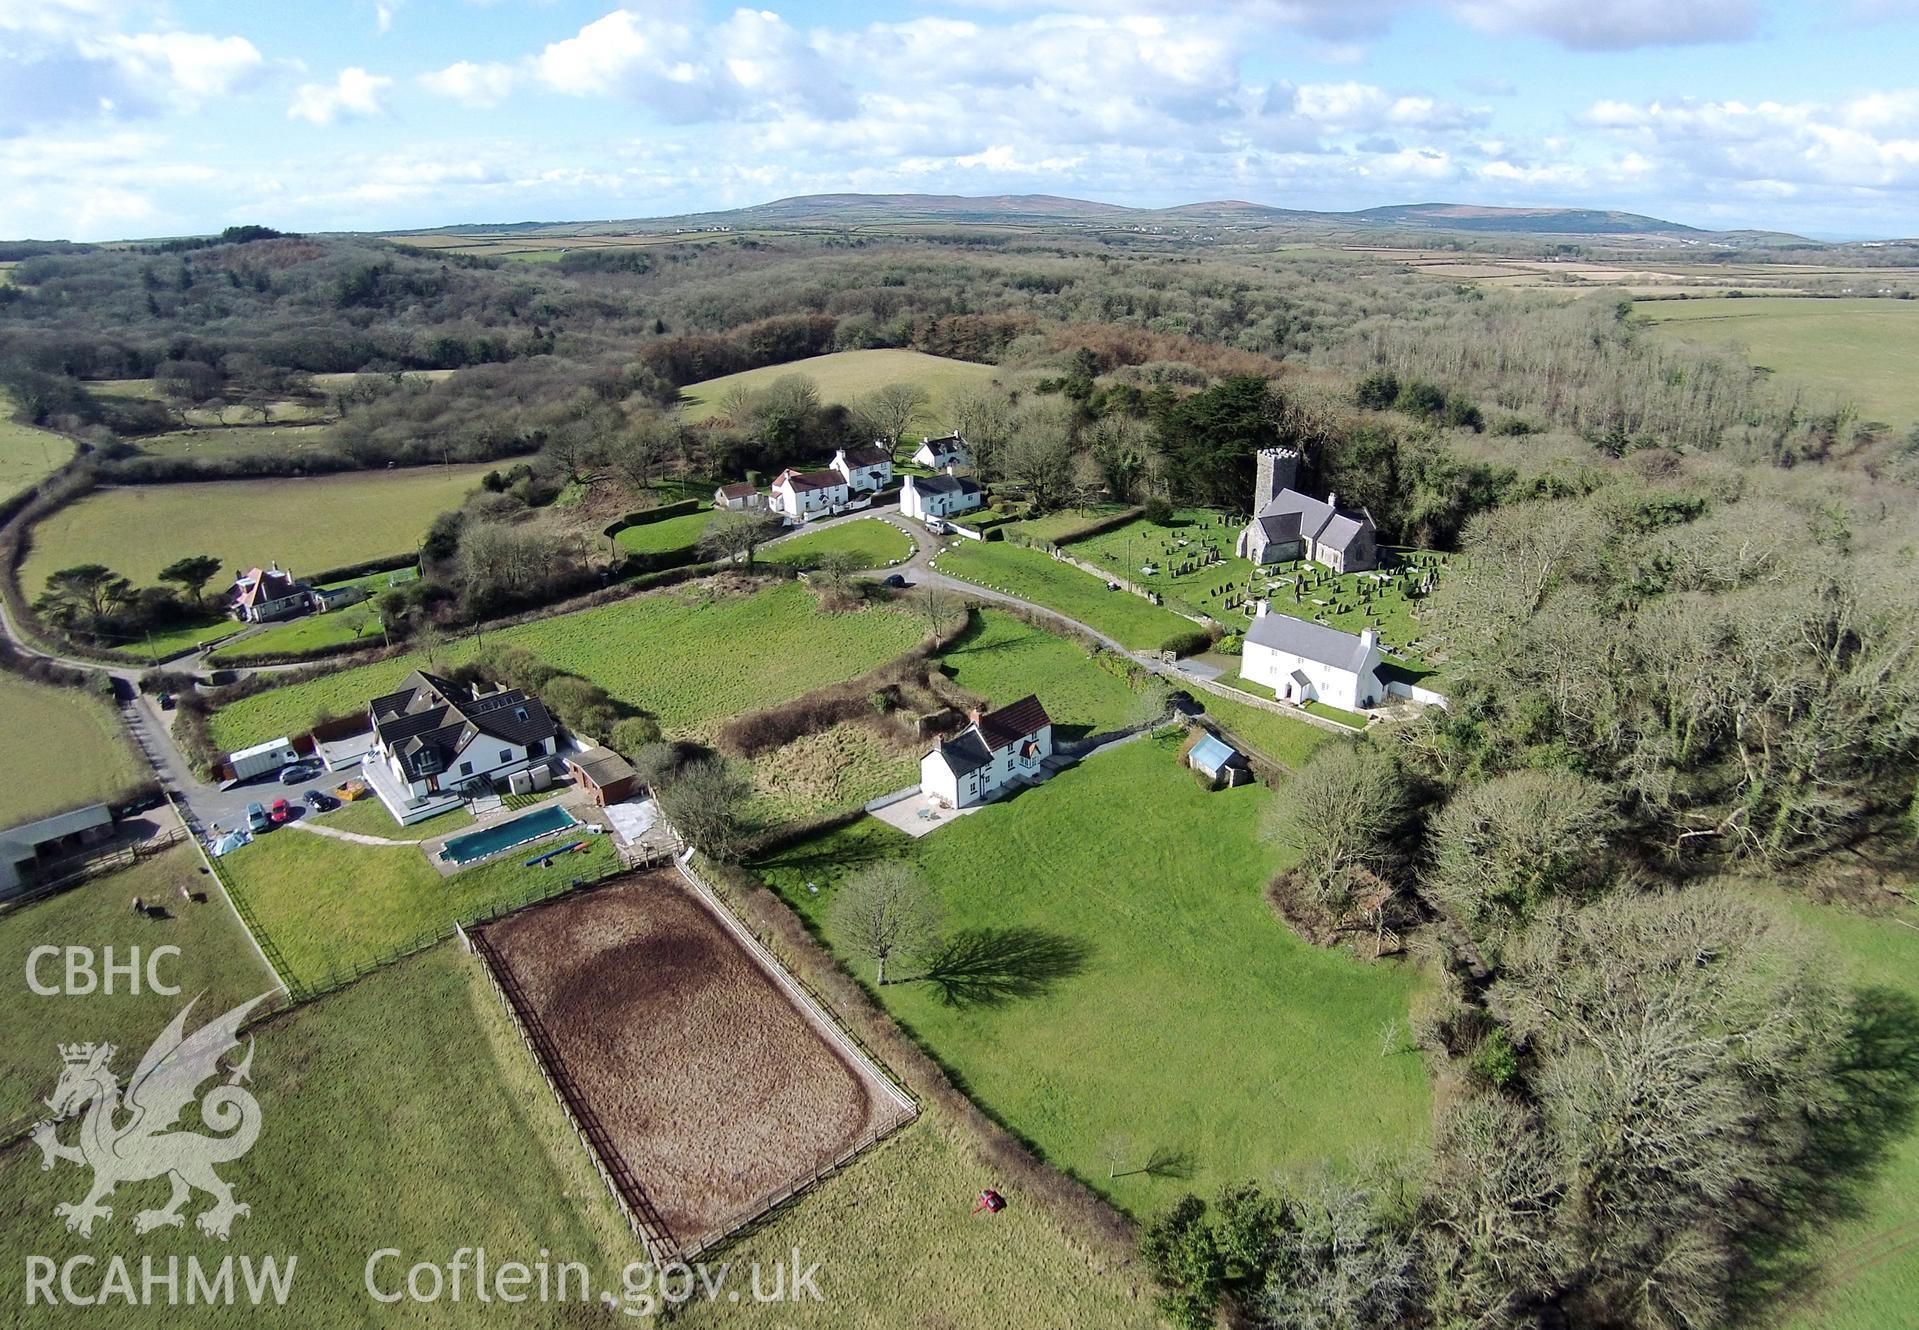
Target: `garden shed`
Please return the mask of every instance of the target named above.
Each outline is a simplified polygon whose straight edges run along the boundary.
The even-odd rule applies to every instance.
[[[1210,733],[1202,732],[1200,739],[1188,750],[1186,762],[1193,770],[1212,782],[1215,787],[1232,787],[1251,780],[1252,774],[1247,757],[1218,737]]]

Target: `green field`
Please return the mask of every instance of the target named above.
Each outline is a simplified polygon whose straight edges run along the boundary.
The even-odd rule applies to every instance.
[[[292,979],[315,989],[349,975],[354,967],[372,964],[451,924],[492,913],[516,899],[557,893],[573,878],[593,879],[609,871],[617,860],[608,835],[584,836],[586,850],[566,855],[544,868],[527,868],[521,851],[442,878],[417,846],[373,847],[286,827],[257,836],[252,843],[219,859],[219,870],[233,892],[250,905],[261,930],[275,942]],[[553,849],[565,841],[563,837],[540,848]]]
[[[616,699],[651,712],[674,735],[703,736],[721,721],[860,674],[898,656],[921,640],[921,624],[907,613],[878,606],[847,614],[823,614],[806,588],[784,582],[750,595],[715,595],[702,585],[633,597],[596,608],[484,634],[486,644],[524,646],[557,668],[581,675],[606,688]],[[411,670],[429,663],[417,652],[241,699],[214,714],[212,730],[215,743],[228,750],[308,728],[318,713],[344,714],[363,710],[371,698],[392,689]],[[476,642],[468,637],[437,652],[435,667],[449,669],[472,654]]]
[[[400,841],[421,841],[458,832],[472,825],[474,819],[464,806],[404,827],[398,825],[375,796],[341,804],[339,808],[321,815],[318,823],[332,829]]]
[[[112,704],[80,689],[35,683],[8,672],[0,672],[0,742],[9,753],[38,756],[0,764],[0,827],[7,827],[105,799],[149,777],[151,773],[137,756]]]
[[[385,639],[377,606],[371,600],[325,613],[309,614],[271,626],[213,653],[210,659],[216,666],[234,658],[260,653],[302,654],[351,643],[371,648],[383,645]]]
[[[129,869],[101,877],[46,899],[0,914],[0,962],[20,997],[0,1007],[0,1122],[39,1109],[58,1074],[55,1042],[116,1042],[132,1059],[189,997],[204,992],[198,1010],[210,1016],[277,986],[190,846],[178,845]],[[155,994],[143,986],[139,993],[30,996],[25,986],[29,951],[43,945],[113,948],[116,958],[126,959],[134,948],[179,947],[179,957],[160,961],[160,979],[183,990],[180,997]],[[156,920],[133,915],[128,903],[136,896],[164,907],[170,917]],[[39,961],[38,976],[42,984],[61,985],[60,960]],[[203,903],[181,898],[180,886],[208,895]]]
[[[762,389],[781,377],[797,374],[813,380],[826,404],[848,404],[880,387],[897,382],[918,383],[932,399],[914,435],[950,430],[948,403],[955,392],[991,383],[998,371],[993,366],[929,355],[921,352],[895,349],[873,349],[841,352],[733,374],[686,386],[682,391],[685,413],[698,420],[716,414],[723,399],[735,388]]]
[[[1663,336],[1677,336],[1739,347],[1754,364],[1771,370],[1783,386],[1808,388],[1817,398],[1856,405],[1864,416],[1903,428],[1919,420],[1919,380],[1912,368],[1919,360],[1919,302],[1888,299],[1755,298],[1641,302],[1634,307]]]
[[[231,570],[276,562],[300,576],[414,549],[436,514],[457,507],[489,467],[469,465],[355,473],[313,478],[221,481],[103,489],[53,513],[32,528],[30,550],[20,569],[21,588],[30,598],[42,589],[49,573],[85,563],[102,563],[141,586],[155,583],[159,570],[181,557],[202,552],[216,556]]]
[[[962,687],[998,706],[1032,693],[1040,697],[1059,732],[1084,734],[1121,729],[1134,720],[1139,698],[1119,671],[1102,667],[1078,643],[1030,625],[1008,613],[989,609],[976,611],[972,625],[940,658],[951,678]]]
[[[1210,718],[1260,755],[1283,767],[1296,770],[1326,743],[1336,741],[1336,736],[1308,723],[1273,713],[1251,704],[1228,700],[1206,690],[1194,690],[1193,695]]]
[[[228,428],[198,427],[147,436],[137,440],[140,451],[151,456],[225,461],[234,458],[266,455],[293,456],[326,450],[333,440],[333,430],[309,424],[278,424],[254,425],[249,423]]]
[[[710,505],[703,504],[700,511],[623,528],[614,539],[624,551],[636,554],[666,554],[692,548],[701,540],[711,520]]]
[[[1255,834],[1267,792],[1257,785],[1209,794],[1179,763],[1177,739],[1154,739],[1110,750],[1032,790],[912,840],[871,818],[780,852],[757,867],[776,890],[835,944],[827,916],[835,882],[848,871],[882,858],[912,858],[945,900],[952,930],[977,930],[969,959],[955,960],[951,991],[912,978],[879,989],[881,1001],[960,1078],[976,1101],[1062,1166],[1136,1215],[1155,1211],[1189,1189],[1208,1196],[1222,1184],[1376,1152],[1402,1156],[1424,1140],[1431,1105],[1419,1055],[1382,1049],[1381,1028],[1404,1019],[1421,978],[1412,968],[1368,964],[1300,942],[1262,899],[1262,888],[1281,861]],[[1136,1171],[1157,1151],[1183,1158],[1185,1167],[1151,1176]],[[992,1000],[980,990],[1023,979],[1043,990]],[[870,981],[871,963],[851,957],[848,966]]]
[[[727,1249],[723,1258],[742,1270],[788,1257],[795,1246],[821,1263],[820,1300],[766,1308],[722,1300],[692,1304],[679,1322],[692,1330],[897,1330],[907,1327],[1045,1327],[1049,1330],[1155,1330],[1163,1324],[1153,1309],[1153,1292],[1139,1267],[1111,1271],[1075,1245],[1032,1197],[1010,1184],[934,1109],[831,1179],[793,1208],[782,1210]],[[990,1220],[971,1211],[987,1178],[1007,1195],[1008,1207]]]
[[[1787,1298],[1776,1322],[1785,1330],[1873,1330],[1907,1323],[1919,1300],[1919,1121],[1910,1103],[1882,1158],[1875,1161],[1854,1201],[1855,1214],[1819,1236],[1806,1254],[1815,1265],[1815,1274]],[[1847,981],[1859,990],[1877,990],[1889,1011],[1904,1014],[1887,1020],[1902,1026],[1908,1049],[1919,1034],[1919,910],[1908,906],[1894,914],[1872,917],[1836,907],[1812,904],[1795,895],[1784,899],[1791,912],[1815,930],[1844,959]],[[1909,1096],[1915,1090],[1910,1069],[1904,1083]]]
[[[1133,651],[1152,651],[1173,637],[1197,630],[1196,624],[1125,590],[1110,590],[1094,576],[1037,551],[1004,543],[962,540],[940,554],[937,567],[947,574],[1039,604],[1102,632]]]
[[[126,1183],[111,1198],[116,1214],[88,1240],[67,1232],[52,1207],[79,1198],[89,1175],[73,1163],[42,1173],[40,1152],[29,1144],[0,1158],[0,1260],[17,1273],[31,1253],[63,1263],[72,1256],[125,1256],[138,1290],[143,1256],[164,1272],[169,1255],[181,1257],[181,1302],[189,1254],[214,1269],[226,1254],[298,1258],[285,1309],[199,1306],[138,1306],[109,1296],[99,1306],[35,1308],[25,1321],[44,1327],[233,1327],[262,1324],[336,1330],[390,1321],[439,1325],[587,1326],[609,1324],[602,1307],[479,1303],[469,1280],[463,1300],[386,1307],[372,1301],[362,1281],[372,1252],[399,1248],[398,1279],[415,1260],[447,1261],[457,1247],[485,1247],[491,1261],[581,1261],[591,1269],[591,1292],[620,1289],[620,1268],[642,1255],[472,959],[449,943],[256,1028],[249,1088],[259,1101],[263,1130],[251,1152],[219,1169],[251,1212],[235,1221],[229,1245],[209,1239],[191,1224],[135,1237],[131,1216],[167,1200],[164,1182]],[[124,1076],[137,1064],[147,1039],[128,1038],[113,1063]],[[46,1038],[88,1038],[85,1026],[48,1031]],[[87,1291],[99,1288],[103,1269],[81,1272]],[[186,1212],[198,1213],[208,1202],[196,1193]]]
[[[1055,542],[1094,521],[1124,511],[1127,505],[1106,503],[1080,508],[1072,508],[1010,523],[1004,529],[1007,536],[1018,534],[1031,539]]]
[[[64,436],[17,422],[12,417],[13,401],[4,391],[0,391],[0,498],[9,497],[29,487],[66,464],[74,456],[74,444]]]
[[[828,553],[845,553],[857,558],[859,569],[878,569],[910,558],[914,550],[913,541],[902,531],[888,522],[874,518],[843,522],[827,528],[804,533],[766,548],[758,556],[768,561],[795,565],[805,569],[815,568]]]

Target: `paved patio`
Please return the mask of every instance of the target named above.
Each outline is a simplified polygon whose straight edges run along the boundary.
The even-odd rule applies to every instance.
[[[874,811],[871,815],[914,838],[922,837],[960,818],[977,812],[989,805],[979,804],[959,809],[950,808],[934,796],[919,793]]]

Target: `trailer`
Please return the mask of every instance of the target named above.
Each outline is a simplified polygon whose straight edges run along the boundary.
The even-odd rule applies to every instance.
[[[301,758],[290,737],[282,737],[274,740],[232,753],[228,760],[234,782],[240,782],[277,770]]]

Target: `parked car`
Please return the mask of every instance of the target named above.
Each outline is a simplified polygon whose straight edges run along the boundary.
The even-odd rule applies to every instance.
[[[319,774],[323,769],[323,764],[312,760],[303,760],[288,765],[282,768],[279,775],[280,784],[291,785],[299,784]]]
[[[306,807],[316,812],[326,812],[338,807],[339,801],[317,789],[308,789],[301,798]]]
[[[890,575],[883,579],[882,586],[895,589],[907,587],[907,582],[904,576],[896,573]]]
[[[286,822],[291,815],[291,809],[287,799],[281,798],[273,802],[270,813],[271,822],[276,825]]]
[[[249,831],[257,833],[267,831],[272,825],[272,821],[265,806],[257,801],[248,805],[246,812],[246,823]]]

